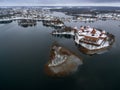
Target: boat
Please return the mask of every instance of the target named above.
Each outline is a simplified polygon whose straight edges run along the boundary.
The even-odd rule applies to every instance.
[[[104,30],[102,30],[94,28],[87,26],[81,26],[79,30],[77,30],[77,32],[75,34],[74,40],[76,44],[77,44],[85,48],[86,49],[91,51],[94,50],[94,51],[97,50],[106,48],[112,45],[114,41],[115,40],[114,35],[110,34]]]

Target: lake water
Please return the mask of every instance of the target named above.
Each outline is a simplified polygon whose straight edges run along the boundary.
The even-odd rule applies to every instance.
[[[97,21],[93,23],[77,22],[66,22],[64,23],[68,26],[72,26],[72,27],[76,26],[80,27],[82,25],[87,25],[105,30],[115,35],[115,42],[110,50],[104,53],[100,54],[93,55],[91,56],[84,54],[78,50],[72,38],[68,39],[63,37],[62,38],[58,37],[55,37],[50,34],[54,29],[50,27],[46,27],[42,25],[42,22],[37,22],[36,26],[24,28],[18,25],[16,21],[13,22],[8,24],[0,24],[0,90],[8,90],[12,89],[21,90],[38,90],[49,90],[47,89],[56,90],[104,90],[108,89],[111,90],[120,89],[120,36],[120,21],[108,20],[106,21]],[[79,67],[78,71],[72,75],[62,78],[54,78],[50,77],[45,73],[44,69],[44,65],[48,62],[49,58],[50,48],[51,46],[55,41],[74,52],[83,58],[83,65]]]

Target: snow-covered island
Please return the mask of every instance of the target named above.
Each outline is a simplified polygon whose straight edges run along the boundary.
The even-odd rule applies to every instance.
[[[19,26],[25,27],[29,27],[30,25],[30,27],[38,25],[36,24],[38,23],[34,20],[30,19],[22,19],[17,21]]]
[[[83,59],[74,53],[70,51],[62,46],[61,46],[56,43],[55,42],[51,48],[50,53],[50,58],[49,62],[45,65],[46,67],[45,66],[45,71],[48,75],[53,76],[61,76],[59,77],[64,76],[66,76],[70,74],[75,72],[76,70],[77,72],[78,66],[83,64],[82,60]]]
[[[57,19],[53,19],[55,20],[43,20],[43,25],[45,26],[58,27],[63,27],[64,25],[64,24],[61,20]]]
[[[110,34],[104,30],[99,30],[95,28],[92,28],[88,26],[81,26],[79,30],[77,30],[77,32],[75,34],[75,38],[74,39],[75,43],[76,43],[81,46],[89,50],[97,50],[106,48],[112,45],[114,41],[115,37],[114,39],[114,35]]]

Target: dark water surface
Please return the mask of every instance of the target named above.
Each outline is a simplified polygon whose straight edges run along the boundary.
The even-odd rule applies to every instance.
[[[115,90],[115,89],[119,90],[120,88],[120,29],[119,24],[120,26],[120,21],[117,21],[110,20],[106,21],[98,21],[93,23],[75,22],[66,22],[66,25],[70,26],[74,26],[89,25],[98,28],[103,29],[115,35],[115,42],[110,50],[102,54],[94,55],[92,56],[86,55],[79,51],[75,45],[73,39],[69,39],[62,37],[63,38],[57,37],[55,37],[50,34],[53,29],[54,31],[54,29],[50,27],[46,27],[42,25],[42,22],[37,22],[37,25],[33,27],[24,28],[19,26],[18,25],[15,21],[9,24],[0,24],[0,90],[14,90],[12,89],[21,90],[37,90],[35,89],[42,90],[49,90],[47,89],[56,90]],[[52,78],[46,75],[44,69],[44,65],[48,62],[49,58],[50,48],[52,44],[55,40],[56,41],[60,44],[81,56],[83,59],[83,65],[79,67],[79,70],[74,74],[64,78]]]

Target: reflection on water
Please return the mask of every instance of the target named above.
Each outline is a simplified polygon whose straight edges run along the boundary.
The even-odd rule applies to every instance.
[[[53,34],[54,37],[64,38],[68,39],[72,39],[73,37],[74,36],[68,35],[63,35],[57,34]]]
[[[51,26],[45,25],[43,23],[43,26],[52,28],[53,29],[61,29],[62,27]]]
[[[83,64],[81,57],[77,56],[77,55],[65,48],[55,43],[54,43],[52,47],[51,48],[50,55],[50,59],[48,63],[46,64],[45,69],[46,73],[50,76],[56,76],[60,77],[69,75],[77,71],[78,67]]]
[[[0,20],[0,24],[7,24],[12,23],[12,20],[2,20],[1,22]]]
[[[18,25],[25,28],[35,26],[37,25],[37,21],[36,20],[28,19],[20,19],[22,20],[18,20]]]
[[[60,29],[64,27],[64,23],[58,19],[56,20],[42,20],[42,22],[43,26],[48,27],[50,27],[54,29]]]
[[[56,37],[65,38],[69,39],[73,38],[75,30],[71,27],[68,27],[66,26],[60,29],[57,29],[52,31],[52,35]]]
[[[89,50],[75,43],[75,44],[79,51],[83,53],[83,54],[92,55],[98,54],[102,54],[106,52],[111,49],[111,46],[109,46],[109,47],[96,50]]]

